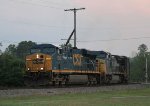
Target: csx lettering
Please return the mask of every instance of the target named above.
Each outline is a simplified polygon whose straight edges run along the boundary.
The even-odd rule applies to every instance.
[[[79,54],[74,54],[73,57],[73,64],[76,65],[80,66],[81,64],[81,55]]]

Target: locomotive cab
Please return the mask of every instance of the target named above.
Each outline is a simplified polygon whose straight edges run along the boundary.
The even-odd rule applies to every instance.
[[[49,55],[48,55],[41,53],[34,53],[36,54],[32,54],[26,57],[26,71],[31,72],[50,72],[52,69],[52,57]]]
[[[51,72],[52,70],[52,56],[55,55],[58,48],[50,44],[40,44],[42,45],[37,45],[31,48],[30,53],[30,55],[26,56],[26,71],[29,72]]]
[[[54,63],[55,58],[58,53],[59,48],[55,46],[50,44],[40,44],[35,46],[30,49],[30,54],[26,56],[26,69],[24,79],[24,84],[27,86],[42,85],[49,84],[51,80],[52,76],[52,70],[54,66],[55,63]]]

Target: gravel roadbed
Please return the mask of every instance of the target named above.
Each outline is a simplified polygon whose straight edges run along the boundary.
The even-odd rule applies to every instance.
[[[136,89],[150,88],[150,84],[131,84],[127,85],[122,85],[106,86],[90,87],[78,87],[68,88],[70,87],[66,88],[52,88],[36,89],[14,89],[0,90],[0,97],[13,97],[24,96],[39,95],[55,95],[59,94],[74,93],[88,93],[100,91],[114,91],[121,90]]]

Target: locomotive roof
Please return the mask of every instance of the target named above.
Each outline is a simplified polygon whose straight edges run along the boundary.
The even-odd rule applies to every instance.
[[[100,53],[107,54],[111,54],[111,53],[104,51],[99,51]]]
[[[51,44],[38,44],[34,46],[30,49],[43,48],[58,48],[58,47]]]
[[[93,51],[85,49],[76,49],[72,51],[75,53],[79,53],[83,55],[92,55],[90,56],[94,55],[92,56],[98,56],[102,54],[107,55],[112,55],[108,52],[102,51]]]
[[[113,55],[111,56],[122,58],[129,58],[126,56],[121,56],[117,55]]]

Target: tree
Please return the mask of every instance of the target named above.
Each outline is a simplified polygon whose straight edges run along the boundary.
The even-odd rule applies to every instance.
[[[17,56],[16,55],[17,48],[16,45],[12,44],[11,44],[6,48],[5,53],[13,56]]]
[[[0,55],[2,53],[1,48],[0,50]],[[0,43],[0,48],[2,46],[2,43]]]
[[[145,60],[144,56],[140,55],[138,56],[137,56],[133,58],[130,59],[130,64],[131,68],[130,66],[131,69],[130,70],[131,80],[134,81],[139,82],[144,81],[145,77],[144,79],[145,71],[144,73],[145,64]]]
[[[19,58],[24,59],[26,58],[24,57],[30,53],[30,48],[34,46],[35,44],[36,46],[36,43],[31,41],[23,41],[19,43],[17,47],[16,53]]]
[[[23,79],[25,67],[25,63],[24,59],[26,55],[30,53],[30,48],[35,45],[37,44],[31,41],[23,41],[21,42],[17,45],[17,46],[13,44],[11,44],[6,48],[5,52],[0,55],[0,86],[16,86],[23,85]]]
[[[146,45],[145,44],[141,44],[140,46],[139,44],[138,51],[139,49],[138,55],[137,55],[134,57],[130,59],[131,70],[130,68],[131,72],[130,70],[131,74],[130,72],[131,76],[131,80],[135,81],[139,81],[140,82],[145,80],[145,63],[146,65],[145,61],[146,63],[145,59],[145,55],[147,57],[148,63],[149,64],[150,64],[150,56],[146,54],[148,54],[147,50],[148,52],[148,49]],[[150,66],[148,65],[148,70],[150,67]],[[149,74],[150,76],[150,73],[148,73]]]
[[[145,54],[145,53],[148,49],[148,48],[145,44],[141,44],[140,46],[139,44],[138,51],[139,49],[139,54]]]
[[[11,55],[18,58],[24,59],[26,55],[28,55],[30,52],[30,48],[34,46],[35,44],[36,46],[36,43],[31,41],[23,41],[21,42],[17,45],[17,46],[13,44],[11,44],[6,48],[4,53]]]
[[[24,62],[20,59],[18,59],[9,54],[3,53],[0,57],[0,64],[1,62],[0,67],[0,86],[18,86],[23,85],[23,78]]]

